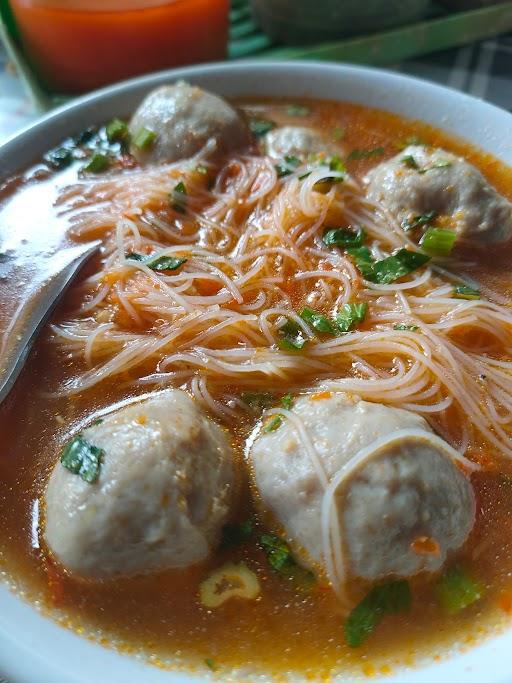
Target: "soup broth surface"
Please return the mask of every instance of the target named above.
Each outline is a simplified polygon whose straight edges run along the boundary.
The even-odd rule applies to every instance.
[[[442,655],[453,642],[463,647],[479,642],[482,637],[505,623],[512,612],[512,470],[483,440],[469,444],[468,455],[484,466],[471,477],[477,498],[477,525],[456,561],[467,567],[483,587],[481,599],[453,616],[440,609],[431,578],[417,577],[411,581],[413,600],[409,613],[386,617],[363,646],[351,649],[343,641],[343,616],[331,589],[322,580],[306,591],[271,569],[257,538],[273,524],[263,517],[250,484],[243,476],[233,522],[255,521],[250,540],[215,552],[209,560],[187,569],[98,582],[71,577],[48,554],[41,531],[44,520],[43,491],[65,441],[109,407],[154,388],[136,386],[133,381],[155,370],[151,367],[139,367],[74,394],[64,393],[62,387],[88,369],[87,363],[57,345],[49,325],[37,344],[18,383],[0,413],[1,454],[0,459],[0,568],[9,582],[54,617],[84,635],[124,651],[142,653],[152,664],[214,671],[222,680],[233,669],[266,671],[277,678],[295,670],[313,680],[329,680],[335,672],[350,670],[368,675],[389,673],[396,666]],[[248,100],[236,103],[252,117],[271,120],[280,125],[304,125],[319,128],[348,154],[354,150],[379,150],[347,163],[350,172],[358,181],[375,165],[394,155],[413,137],[461,155],[479,168],[500,193],[512,199],[511,170],[476,148],[423,124],[354,105],[324,101]],[[80,165],[76,164],[65,172],[52,173],[39,163],[23,177],[0,188],[0,228],[5,246],[19,256],[16,264],[0,282],[1,322],[5,330],[11,316],[14,292],[39,286],[45,262],[44,252],[72,246],[67,217],[54,203],[59,189],[72,182]],[[259,598],[249,601],[231,600],[212,611],[201,605],[198,585],[224,563],[242,561],[256,573],[262,587]],[[512,280],[509,267],[512,250],[505,248],[467,253],[456,270],[497,292],[510,309]],[[90,262],[56,313],[51,324],[58,325],[72,318],[84,294],[80,283],[99,268],[101,256]],[[222,423],[229,432],[239,463],[246,458],[245,443],[262,414],[245,412],[236,423]],[[216,385],[213,391],[240,396],[252,387],[228,383],[223,387]],[[290,387],[270,380],[266,391],[282,397]],[[295,282],[289,281],[286,289],[297,308],[303,303],[297,299]],[[509,361],[503,348],[492,352]],[[315,382],[308,374],[305,390]]]

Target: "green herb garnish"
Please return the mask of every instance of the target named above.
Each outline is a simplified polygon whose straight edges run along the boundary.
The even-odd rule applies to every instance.
[[[342,309],[338,313],[336,317],[336,322],[339,332],[346,333],[352,330],[355,326],[364,321],[368,311],[368,303],[348,303],[343,305]]]
[[[73,137],[73,143],[77,146],[82,146],[86,144],[96,137],[98,133],[97,129],[94,127],[88,127]]]
[[[274,415],[264,424],[263,431],[266,433],[271,433],[275,431],[280,427],[283,422],[283,418],[279,415]]]
[[[414,157],[411,155],[409,155],[402,158],[402,163],[409,168],[416,170],[420,168]]]
[[[281,406],[285,409],[290,410],[293,406],[294,400],[291,394],[285,394],[281,399]]]
[[[78,435],[66,444],[61,454],[60,461],[64,467],[74,474],[78,475],[86,482],[92,484],[98,479],[102,462],[105,454],[103,450],[91,444],[84,439],[82,435]]]
[[[249,126],[252,133],[257,137],[262,137],[275,128],[276,124],[272,121],[264,119],[251,119],[249,122]]]
[[[201,164],[195,168],[196,173],[203,175],[207,175],[208,173],[208,168],[205,166]]]
[[[363,245],[366,236],[365,232],[361,227],[354,231],[349,228],[335,228],[333,229],[327,229],[323,235],[323,242],[328,246],[338,246],[346,248],[351,247],[355,248]]]
[[[341,127],[338,127],[333,130],[332,136],[333,140],[338,141],[342,140],[345,137],[346,133],[345,129]]]
[[[120,119],[116,118],[107,124],[105,130],[106,136],[109,143],[124,142],[128,140],[129,136],[129,132],[128,125]]]
[[[221,549],[225,549],[231,547],[243,544],[250,538],[254,530],[254,519],[249,519],[241,523],[235,524],[226,524],[223,528],[222,532]]]
[[[463,285],[458,285],[453,288],[452,298],[468,300],[477,300],[481,298],[481,293],[480,291],[469,286]]]
[[[409,231],[428,224],[432,221],[436,219],[438,213],[432,211],[425,214],[413,216],[411,219],[404,219],[401,226],[405,231]]]
[[[110,166],[110,160],[108,156],[104,154],[95,152],[90,159],[82,168],[83,171],[91,173],[100,173],[106,171]]]
[[[385,152],[385,147],[377,147],[370,149],[355,149],[351,151],[347,158],[348,161],[358,160],[370,158],[383,155]]]
[[[170,194],[170,199],[172,207],[176,212],[181,213],[186,213],[187,207],[187,192],[185,184],[181,180],[175,187]]]
[[[283,162],[275,166],[276,171],[279,178],[285,177],[292,174],[300,165],[301,163],[300,159],[294,156],[285,156]]]
[[[206,658],[204,661],[205,665],[212,671],[214,672],[218,670],[218,666],[213,658]]]
[[[318,332],[336,335],[336,330],[332,322],[324,315],[306,307],[300,312],[300,317]]]
[[[311,112],[310,108],[302,105],[292,104],[287,107],[287,112],[289,116],[299,117],[303,117],[308,116]]]
[[[419,330],[420,329],[417,325],[411,324],[405,324],[401,323],[399,324],[395,324],[393,327],[394,330],[399,331],[410,331],[415,332]]]
[[[125,256],[129,260],[134,260],[143,263],[151,269],[157,272],[168,271],[172,271],[177,269],[185,263],[186,263],[188,259],[179,257],[167,256],[146,256],[136,253],[130,253]]]
[[[463,568],[455,566],[448,570],[437,583],[435,587],[437,598],[447,613],[454,614],[461,611],[482,598],[485,591],[484,586],[473,578]]]
[[[281,538],[272,534],[265,534],[260,537],[260,543],[267,556],[268,563],[274,570],[283,576],[293,580],[297,587],[307,590],[315,583],[315,577],[313,573],[303,568],[297,564],[287,543]]]
[[[420,244],[425,252],[433,255],[442,256],[448,256],[451,252],[455,244],[457,236],[455,231],[438,228],[428,228],[420,241]]]
[[[139,150],[146,151],[150,149],[154,144],[157,136],[155,132],[145,127],[141,127],[134,136],[132,141],[134,146]]]
[[[293,351],[300,350],[304,347],[308,340],[304,335],[304,333],[300,326],[295,322],[289,319],[279,330],[281,337],[279,344],[280,348],[284,350],[291,350]]]
[[[344,625],[345,640],[349,647],[358,647],[364,643],[373,632],[382,619],[387,615],[405,612],[410,609],[412,599],[409,585],[407,581],[393,581],[382,585],[374,587],[367,595],[351,612]]]
[[[352,258],[365,279],[371,282],[379,284],[389,284],[412,272],[426,264],[431,257],[420,252],[415,252],[404,248],[399,250],[394,254],[380,261],[375,261],[372,256],[370,250],[366,247],[358,247],[360,248],[348,249],[347,252]]]
[[[266,408],[272,405],[274,401],[274,396],[272,393],[268,393],[244,392],[241,396],[243,402],[252,407],[261,409]]]
[[[420,171],[418,172],[423,174],[436,169],[441,169],[449,167],[453,165],[451,161],[447,160],[438,160],[432,164],[428,167],[418,170]]]
[[[47,164],[54,170],[61,170],[69,166],[73,161],[74,157],[71,149],[64,147],[53,150],[46,154],[44,158]]]
[[[399,149],[404,149],[410,146],[424,146],[425,144],[423,140],[417,136],[410,136],[397,145]]]

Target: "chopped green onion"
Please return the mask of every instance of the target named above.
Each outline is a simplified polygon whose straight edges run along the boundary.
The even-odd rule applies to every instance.
[[[205,166],[201,164],[195,168],[196,173],[203,175],[207,175],[208,173],[208,168]]]
[[[104,420],[102,418],[98,418],[92,422],[91,425],[92,426],[97,426],[103,423]]]
[[[402,163],[406,166],[412,169],[417,170],[420,168],[414,157],[411,155],[409,155],[402,158]]]
[[[366,235],[365,231],[361,228],[359,228],[355,231],[348,228],[336,228],[332,229],[327,229],[323,235],[323,242],[328,246],[354,247],[359,247],[363,245]]]
[[[206,658],[204,661],[205,665],[212,671],[214,672],[218,670],[218,667],[214,659],[210,658]]]
[[[461,611],[482,598],[485,591],[484,586],[469,575],[465,570],[460,567],[451,567],[441,578],[436,585],[436,593],[439,601],[448,614],[454,614]]]
[[[299,176],[299,180],[301,180],[301,181],[305,179],[311,175],[312,171],[309,171]]]
[[[404,149],[410,146],[424,146],[425,144],[423,140],[417,136],[410,136],[397,145],[399,149]]]
[[[353,249],[348,249],[347,252],[354,260],[356,265],[365,279],[371,282],[379,284],[389,284],[414,271],[427,263],[431,257],[425,254],[408,250],[404,248],[399,250],[394,254],[380,261],[374,260],[369,249],[364,247]]]
[[[291,350],[293,351],[300,350],[304,347],[308,340],[304,335],[303,331],[297,323],[289,319],[279,330],[281,337],[279,344],[280,348],[284,350]]]
[[[100,173],[106,171],[110,165],[110,161],[109,157],[104,154],[100,153],[94,153],[88,162],[81,169],[90,173]]]
[[[382,147],[378,147],[370,149],[355,149],[351,151],[347,158],[348,161],[365,159],[383,155],[385,153],[385,149]]]
[[[309,590],[315,582],[315,577],[313,573],[303,568],[297,564],[287,543],[281,538],[272,534],[265,534],[260,537],[260,543],[267,556],[268,564],[277,572],[288,579],[292,579],[297,586],[302,589]]]
[[[301,311],[300,316],[301,318],[319,332],[335,335],[336,331],[334,326],[326,316],[311,309],[306,307]]]
[[[393,327],[394,330],[399,331],[410,331],[415,332],[419,330],[420,329],[417,325],[411,324],[409,324],[411,325],[399,323],[401,324],[395,324]]]
[[[82,435],[78,435],[65,445],[60,457],[60,461],[64,467],[74,474],[78,475],[86,482],[92,484],[98,479],[102,462],[105,454],[103,450],[91,444],[84,439]]]
[[[463,285],[458,285],[453,288],[453,298],[468,300],[477,300],[481,298],[481,293],[480,291],[469,286]]]
[[[123,120],[116,118],[107,124],[105,131],[106,135],[109,143],[119,142],[123,142],[127,140],[129,136],[129,131],[128,126]]]
[[[364,321],[368,310],[368,303],[348,303],[343,305],[341,310],[336,317],[336,323],[340,332],[345,333],[349,332],[358,324]]]
[[[186,213],[187,203],[187,192],[185,184],[181,180],[175,187],[170,194],[170,198],[172,207],[176,212],[181,213]]]
[[[254,531],[254,519],[249,519],[239,524],[227,524],[223,527],[220,548],[224,549],[242,544],[248,540]]]
[[[405,231],[409,231],[428,224],[432,221],[436,219],[438,213],[432,211],[425,214],[413,216],[411,219],[404,219],[401,226]]]
[[[74,135],[73,141],[76,146],[82,146],[89,142],[96,136],[98,132],[95,127],[89,127],[78,133],[75,137]]]
[[[367,595],[351,612],[344,625],[345,642],[352,648],[361,646],[373,632],[382,619],[387,615],[406,612],[410,609],[412,599],[409,585],[407,581],[394,581],[374,587]]]
[[[272,121],[264,119],[251,119],[249,122],[249,126],[252,133],[257,137],[262,137],[275,128],[276,124]]]
[[[268,534],[260,536],[260,542],[267,555],[268,561],[271,567],[277,571],[281,571],[288,563],[293,560],[292,554],[290,548],[284,540],[274,535]]]
[[[285,156],[283,163],[279,164],[275,166],[276,171],[279,178],[287,176],[291,174],[299,167],[301,163],[300,159],[294,156]]]
[[[47,164],[54,170],[61,170],[69,166],[73,161],[73,153],[69,148],[63,147],[52,151],[46,154],[44,158]]]
[[[448,256],[451,252],[455,244],[457,236],[455,231],[438,228],[428,228],[420,241],[420,244],[425,252],[433,255],[444,256]]]
[[[275,431],[280,427],[283,422],[283,418],[279,415],[273,415],[269,421],[264,425],[263,430],[266,433],[271,433]]]
[[[419,172],[423,174],[436,169],[441,169],[445,168],[450,167],[453,165],[451,161],[447,160],[439,160],[427,167],[419,170]]]
[[[302,105],[292,104],[287,107],[287,112],[289,116],[299,117],[303,117],[308,116],[311,112],[310,108]]]
[[[294,401],[292,395],[290,394],[285,394],[281,399],[281,406],[285,409],[290,410],[293,406]]]
[[[271,393],[260,393],[244,392],[241,396],[243,402],[252,407],[261,409],[266,408],[272,405],[274,401],[274,395]]]
[[[334,155],[328,158],[321,161],[320,166],[328,166],[330,172],[338,172],[344,174],[346,173],[346,168],[344,163],[338,155]],[[344,178],[343,176],[331,176],[327,175],[319,180],[315,183],[315,188],[317,188],[324,183],[339,183],[343,182]]]
[[[155,141],[157,136],[155,132],[145,127],[141,127],[134,136],[132,141],[134,146],[139,150],[146,151],[150,149],[153,145]]]
[[[134,260],[143,263],[151,269],[157,272],[175,270],[187,262],[186,258],[167,256],[146,256],[136,253],[130,253],[125,256],[129,260]]]

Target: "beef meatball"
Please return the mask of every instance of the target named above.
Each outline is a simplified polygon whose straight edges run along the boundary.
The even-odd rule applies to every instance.
[[[292,156],[302,159],[306,159],[309,155],[313,155],[321,153],[334,154],[340,151],[335,146],[324,138],[320,131],[310,128],[305,127],[285,126],[286,127],[276,128],[267,134],[264,141],[266,153],[270,156],[277,159],[281,159],[287,156]]]
[[[374,581],[390,576],[409,577],[422,571],[434,572],[442,566],[448,556],[464,543],[474,523],[475,503],[472,487],[468,479],[451,459],[454,452],[444,441],[435,435],[422,417],[404,410],[349,398],[339,392],[321,400],[302,395],[295,403],[291,416],[274,432],[261,431],[255,439],[250,454],[255,480],[264,507],[284,529],[303,564],[315,568],[325,568],[326,556],[323,535],[322,508],[328,485],[336,479],[338,484],[332,498],[339,523],[339,546],[343,549],[344,575]]]
[[[121,408],[107,415],[102,421],[83,430],[81,437],[86,443],[103,451],[99,476],[92,484],[57,462],[50,478],[45,495],[46,513],[45,539],[53,555],[69,571],[85,577],[102,578],[191,565],[205,558],[216,543],[230,507],[233,483],[233,454],[228,440],[222,429],[205,416],[194,400],[181,390],[169,390]]]
[[[142,163],[152,163],[173,162],[191,157],[197,153],[211,140],[216,141],[210,153],[228,153],[246,145],[250,137],[245,120],[233,107],[220,97],[184,82],[179,82],[173,85],[163,86],[153,91],[146,97],[132,117],[129,127],[132,138],[136,139],[138,133],[145,128],[156,134],[154,142],[143,149],[132,143],[131,152]]]
[[[391,159],[382,163],[368,173],[366,180],[368,187],[368,198],[381,203],[402,223],[409,221],[415,216],[433,212],[441,216],[447,216],[458,234],[465,240],[482,245],[504,243],[512,237],[512,204],[499,194],[486,180],[480,171],[463,159],[442,149],[413,145]]]

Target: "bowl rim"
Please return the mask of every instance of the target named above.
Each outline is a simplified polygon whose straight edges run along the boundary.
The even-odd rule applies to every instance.
[[[249,94],[250,88],[258,87],[261,93],[301,96],[322,89],[333,94],[331,99],[360,102],[390,110],[405,116],[405,110],[423,112],[425,116],[415,116],[440,127],[455,135],[459,134],[512,166],[512,144],[506,134],[512,123],[512,115],[499,108],[458,91],[423,80],[379,69],[343,64],[329,64],[311,61],[279,62],[250,60],[231,63],[223,62],[164,71],[115,84],[76,99],[48,113],[8,139],[0,147],[0,180],[24,169],[50,147],[78,129],[80,123],[95,124],[107,119],[106,110],[114,111],[119,102],[124,106],[140,98],[144,92],[170,81],[183,78],[201,84],[207,81],[213,90],[218,85],[222,95]],[[92,680],[102,681],[107,670],[109,683],[186,683],[209,680],[209,675],[162,671],[92,643],[44,617],[29,603],[12,594],[5,585],[0,585],[0,682],[2,673],[10,683],[88,683]],[[393,683],[431,683],[433,676],[441,683],[463,676],[466,683],[506,683],[512,681],[512,664],[509,660],[512,631],[495,636],[464,654],[455,651],[450,659],[433,664],[427,660],[425,667],[405,670],[385,679]],[[335,85],[352,86],[350,91],[337,98]],[[422,106],[442,106],[443,113]]]

